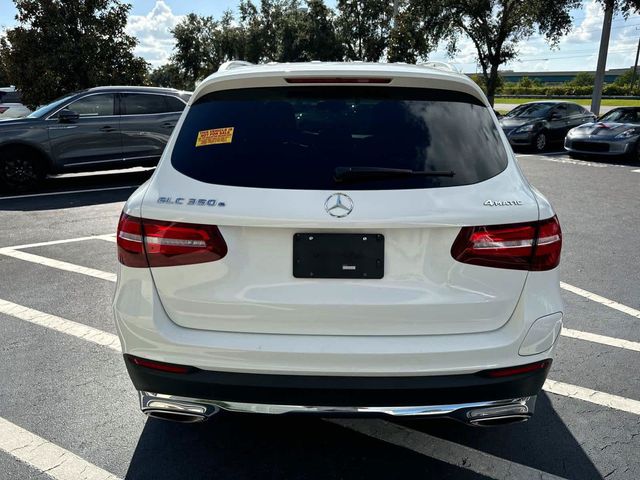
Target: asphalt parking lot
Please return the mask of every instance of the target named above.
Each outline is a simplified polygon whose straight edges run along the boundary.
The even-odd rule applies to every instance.
[[[285,478],[326,479],[377,478],[534,479],[550,478],[591,479],[640,479],[640,226],[640,167],[570,159],[562,154],[545,155],[518,155],[528,179],[553,202],[563,227],[564,245],[561,278],[566,307],[565,326],[544,393],[538,399],[536,416],[528,423],[492,428],[470,428],[451,421],[301,418],[222,415],[205,424],[181,425],[143,417],[119,352],[110,305],[114,286],[116,266],[114,232],[122,205],[131,192],[151,174],[147,169],[93,176],[79,175],[49,179],[42,194],[0,199],[0,479],[42,478],[44,472],[57,479],[219,478],[224,479]]]

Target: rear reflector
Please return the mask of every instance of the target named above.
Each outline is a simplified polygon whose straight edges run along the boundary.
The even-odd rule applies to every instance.
[[[139,218],[130,216],[123,213],[120,218],[117,235],[118,259],[124,265],[132,267],[159,267],[195,264],[215,261],[224,257],[227,253],[227,246],[217,226],[172,222]]]
[[[555,216],[546,220],[528,223],[477,227],[466,227],[462,228],[453,245],[451,251],[453,258],[460,262],[475,265],[500,268],[535,271],[542,271],[552,269],[559,265],[562,241],[562,235],[558,220]]]
[[[195,370],[195,368],[187,366],[172,364],[150,360],[138,357],[127,355],[128,360],[135,365],[151,369],[165,372],[183,374],[188,373]]]
[[[480,372],[481,375],[495,378],[499,378],[518,375],[548,369],[552,362],[551,358],[546,360],[525,365],[484,371]]]
[[[371,77],[294,77],[292,78],[286,78],[285,81],[291,84],[325,84],[329,83],[334,84],[387,84],[391,82],[391,78]]]

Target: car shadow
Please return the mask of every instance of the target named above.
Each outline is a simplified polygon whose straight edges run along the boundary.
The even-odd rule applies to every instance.
[[[226,415],[222,414],[205,423],[185,425],[152,419],[147,421],[134,453],[126,476],[127,480],[147,478],[232,479],[259,478],[334,479],[411,478],[415,477],[434,478],[476,479],[487,478],[467,469],[454,466],[313,417],[273,417],[257,415]],[[591,479],[601,478],[598,472],[544,396],[539,401],[537,418],[528,423],[494,428],[473,428],[451,421],[402,421],[405,426],[475,448],[506,459],[569,478]],[[461,453],[452,450],[451,459],[460,460]]]
[[[95,205],[125,201],[137,187],[146,181],[154,171],[147,169],[134,169],[117,171],[92,175],[67,175],[47,178],[41,187],[36,191],[14,194],[7,192],[0,192],[0,211],[35,211],[60,209]]]

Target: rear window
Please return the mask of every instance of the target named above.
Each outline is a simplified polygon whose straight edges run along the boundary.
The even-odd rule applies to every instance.
[[[204,96],[192,105],[179,133],[172,154],[172,164],[176,170],[199,181],[223,185],[277,189],[348,190],[413,189],[466,185],[483,181],[496,175],[507,167],[507,155],[489,110],[471,95],[440,90],[387,87],[277,87],[218,91]],[[418,176],[369,179],[352,183],[337,183],[333,176],[338,167],[364,167],[406,169],[417,171],[453,171],[455,176]]]

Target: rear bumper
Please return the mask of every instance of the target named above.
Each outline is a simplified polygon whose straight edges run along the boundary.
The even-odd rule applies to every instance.
[[[481,372],[473,374],[399,377],[321,376],[299,375],[275,375],[219,372],[196,369],[188,373],[171,373],[136,365],[125,355],[126,367],[137,390],[145,392],[158,392],[178,397],[202,399],[220,403],[258,405],[345,407],[401,407],[449,405],[496,401],[534,396],[538,394],[546,378],[550,363],[543,369],[532,372],[496,378],[489,377]]]

